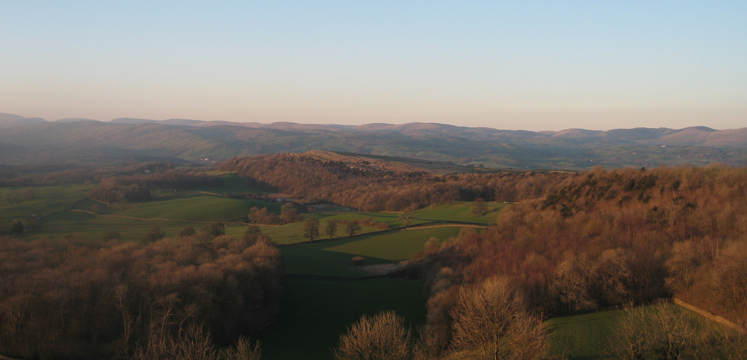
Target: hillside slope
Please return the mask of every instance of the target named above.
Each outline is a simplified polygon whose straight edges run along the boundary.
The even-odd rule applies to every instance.
[[[539,132],[473,128],[431,123],[387,124],[371,124],[356,126],[283,123],[263,124],[181,119],[157,120],[125,118],[104,122],[81,119],[65,119],[54,122],[8,114],[0,114],[0,147],[3,151],[1,163],[29,163],[115,161],[138,159],[211,162],[241,156],[319,150],[393,157],[401,157],[493,168],[574,168],[581,169],[601,165],[606,167],[675,165],[680,164],[705,165],[715,161],[737,166],[747,164],[747,128],[720,131],[704,127],[678,129],[654,128],[617,129],[606,131],[578,129]]]

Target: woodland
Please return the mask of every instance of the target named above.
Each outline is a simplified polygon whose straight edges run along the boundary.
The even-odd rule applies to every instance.
[[[716,165],[703,168],[629,168],[608,171],[600,167],[584,172],[465,174],[439,176],[370,172],[337,162],[326,162],[296,154],[283,154],[230,160],[222,164],[222,168],[276,187],[280,191],[294,196],[369,210],[401,211],[410,206],[421,207],[450,201],[483,199],[516,203],[501,214],[496,223],[481,233],[465,228],[460,235],[441,244],[434,242],[400,270],[403,276],[426,279],[430,295],[427,321],[422,335],[429,354],[439,354],[457,349],[475,347],[474,340],[461,340],[460,306],[479,307],[473,303],[482,291],[497,291],[508,297],[502,306],[519,307],[530,316],[548,317],[645,304],[676,296],[744,326],[747,322],[747,206],[747,170]]]
[[[225,174],[242,177],[248,186],[264,191],[260,194],[237,193],[213,194],[227,198],[266,199],[266,205],[252,207],[240,220],[248,229],[243,236],[227,236],[225,224],[214,222],[198,232],[191,227],[170,238],[159,229],[139,242],[124,241],[113,233],[103,241],[73,234],[59,238],[23,239],[23,231],[0,237],[0,321],[0,354],[26,359],[178,358],[177,354],[201,352],[195,359],[259,358],[259,346],[246,338],[278,317],[285,280],[284,249],[262,233],[280,226],[292,226],[311,242],[355,228],[345,236],[353,239],[359,230],[390,232],[408,227],[418,211],[460,202],[472,202],[472,216],[487,216],[489,203],[505,205],[486,227],[462,227],[458,235],[444,240],[432,238],[413,257],[394,266],[388,277],[422,282],[427,296],[425,322],[410,328],[394,311],[364,314],[341,335],[332,355],[337,359],[520,359],[565,358],[548,352],[547,319],[625,308],[626,316],[616,328],[611,358],[699,358],[714,351],[727,360],[747,357],[747,339],[741,334],[700,328],[666,305],[676,298],[723,317],[744,329],[747,321],[747,169],[723,165],[606,169],[598,166],[588,171],[527,171],[511,170],[445,174],[423,168],[395,165],[393,160],[311,153],[236,157],[215,166],[219,173],[158,163],[131,165],[130,172],[103,166],[87,174],[62,169],[3,179],[6,185],[27,188],[64,179],[92,184],[87,198],[118,206],[150,202],[162,195],[224,186]],[[336,218],[320,223],[320,215],[307,211],[307,204],[330,204],[375,214],[378,218]],[[273,199],[287,201],[278,211]],[[361,266],[366,260],[356,256],[353,265]],[[392,213],[398,225],[384,220]],[[634,335],[652,329],[648,337]]]

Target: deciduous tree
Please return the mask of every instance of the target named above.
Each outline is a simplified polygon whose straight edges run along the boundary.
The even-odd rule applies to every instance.
[[[392,311],[386,311],[371,317],[363,315],[360,320],[349,328],[347,334],[340,336],[340,345],[334,352],[336,360],[404,360],[409,358],[410,352],[409,348],[410,332],[404,326],[403,319]]]
[[[304,221],[304,237],[308,239],[313,242],[315,238],[318,238],[320,234],[319,227],[319,220],[316,218],[310,218]]]
[[[325,231],[327,235],[328,235],[330,239],[334,238],[337,232],[337,223],[333,221],[327,221]]]
[[[356,233],[360,232],[362,228],[357,220],[352,220],[346,224],[346,231],[351,237],[355,235]]]
[[[161,239],[165,237],[166,236],[164,231],[158,226],[152,226],[148,231],[142,240],[143,242],[148,243],[152,243]]]
[[[475,199],[471,207],[471,213],[476,216],[481,216],[487,213],[488,212],[488,208],[486,200],[482,198],[478,198],[476,199]]]

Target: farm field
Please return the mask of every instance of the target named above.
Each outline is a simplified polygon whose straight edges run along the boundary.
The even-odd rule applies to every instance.
[[[246,217],[252,207],[266,207],[271,211],[279,211],[279,204],[253,200],[233,199],[207,195],[191,197],[151,201],[138,204],[130,210],[116,212],[115,215],[128,216],[142,218],[158,218],[199,221],[222,221],[227,222],[238,221]]]
[[[91,186],[83,185],[62,185],[58,186],[41,186],[33,187],[35,194],[33,200],[22,200],[21,196],[21,192],[28,188],[16,187],[10,187],[0,188],[0,228],[5,229],[9,228],[13,220],[21,220],[25,223],[28,218],[33,215],[41,216],[51,213],[63,210],[77,201],[86,197],[86,195]]]
[[[167,237],[174,237],[180,231],[187,227],[192,227],[198,230],[210,222],[196,222],[153,220],[141,220],[124,218],[97,216],[83,212],[67,211],[46,217],[41,223],[42,227],[40,231],[27,234],[24,238],[31,239],[36,239],[44,237],[55,239],[71,234],[77,234],[92,240],[101,239],[103,235],[109,231],[118,231],[122,236],[124,241],[140,241],[145,235],[150,227],[158,226],[165,232]],[[226,230],[227,235],[234,237],[241,237],[247,227],[227,225]]]
[[[333,359],[332,349],[338,345],[339,336],[346,332],[348,326],[357,321],[362,314],[373,315],[381,311],[393,310],[405,318],[406,324],[413,328],[424,323],[426,314],[425,305],[427,297],[423,290],[423,283],[418,281],[380,278],[358,281],[337,281],[294,279],[286,279],[285,290],[281,300],[282,311],[277,320],[269,327],[253,335],[251,339],[261,341],[263,358],[275,360],[294,360],[298,359],[319,360],[328,360]]]
[[[332,359],[332,349],[338,345],[340,335],[363,314],[373,315],[381,311],[393,310],[405,318],[406,324],[414,329],[424,323],[427,295],[423,290],[423,282],[400,279],[382,278],[346,281],[288,278],[286,282],[286,288],[281,303],[283,310],[277,321],[266,329],[255,334],[253,338],[262,341],[263,356],[269,359]],[[416,252],[422,249],[425,242],[432,237],[442,240],[458,234],[460,227],[403,230],[382,234],[374,234],[281,247],[286,264],[286,273],[322,276],[359,277],[371,275],[357,270],[349,265],[350,259],[357,255],[363,256],[368,264],[390,263],[410,258]],[[288,346],[288,337],[295,339],[293,346]]]
[[[548,320],[544,323],[548,332],[549,355],[571,360],[592,359],[606,359],[611,357],[608,351],[609,343],[617,324],[625,315],[625,310],[612,310],[580,315],[559,317]],[[686,316],[690,317],[705,327],[714,328],[721,331],[729,331],[729,329],[720,324],[711,321],[691,311],[674,304],[667,304]],[[645,310],[650,310],[651,306],[644,306]]]
[[[380,222],[385,223],[392,228],[402,227],[404,225],[396,219],[399,214],[393,213],[361,212],[346,212],[338,214],[330,213],[308,213],[304,214],[304,218],[315,217],[320,220],[320,227],[321,235],[320,240],[328,240],[328,235],[323,231],[327,221],[342,220],[342,221],[355,220],[361,221],[365,219],[370,219],[375,222]],[[274,242],[281,245],[298,243],[309,241],[303,237],[303,232],[304,224],[300,222],[278,226],[266,226],[262,227],[262,233],[272,238]],[[337,226],[337,233],[334,238],[339,238],[349,236],[345,232],[345,224],[339,223]],[[363,234],[382,231],[380,229],[368,226],[363,226],[359,234]],[[414,219],[412,224],[421,224],[426,221]]]
[[[425,243],[430,237],[435,237],[442,241],[459,233],[460,227],[446,227],[439,228],[404,230],[381,234],[362,235],[351,238],[344,238],[328,241],[322,241],[282,247],[281,251],[286,261],[286,273],[325,276],[359,277],[371,275],[354,269],[349,266],[352,256],[362,256],[369,265],[397,262],[409,259],[418,251],[422,250]]]

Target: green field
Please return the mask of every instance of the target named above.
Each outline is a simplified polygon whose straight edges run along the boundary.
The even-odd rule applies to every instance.
[[[268,359],[332,359],[332,349],[338,345],[340,335],[363,314],[372,315],[384,310],[393,310],[405,318],[406,323],[413,329],[424,323],[427,295],[424,291],[423,282],[386,278],[352,281],[287,279],[285,292],[281,303],[283,310],[277,322],[253,336],[262,342],[263,356]],[[367,264],[390,263],[411,258],[414,253],[422,249],[425,242],[433,236],[442,240],[458,234],[460,227],[443,227],[439,228],[404,230],[381,234],[374,234],[281,247],[286,264],[286,273],[328,276],[359,277],[371,275],[357,270],[349,265],[351,258],[356,255],[364,256]]]
[[[459,227],[441,227],[437,228],[417,229],[411,229],[378,235],[361,236],[324,249],[324,250],[346,254],[349,256],[358,255],[390,261],[400,261],[410,259],[418,252],[423,250],[425,244],[430,238],[435,237],[442,241],[450,237],[457,236],[462,228]]]
[[[23,201],[19,194],[27,187],[10,187],[0,188],[0,231],[4,231],[9,228],[13,220],[23,221],[25,226],[28,218],[34,215],[40,216],[51,213],[63,210],[77,201],[86,197],[86,195],[91,186],[81,185],[63,185],[59,186],[42,186],[34,187],[35,191],[35,199]]]
[[[191,197],[152,201],[138,204],[128,210],[118,212],[114,215],[128,216],[140,218],[160,218],[199,221],[238,221],[246,217],[252,207],[266,207],[271,211],[279,211],[278,204],[253,200],[235,199],[204,195]]]
[[[263,358],[275,360],[294,360],[298,359],[319,360],[332,360],[332,349],[338,345],[339,337],[343,333],[364,314],[373,315],[381,311],[394,310],[413,328],[424,323],[426,297],[422,282],[384,278],[358,281],[333,281],[290,279],[286,280],[285,290],[281,300],[282,311],[276,322],[267,328],[253,335],[252,339],[261,340]]]
[[[286,273],[328,276],[357,277],[371,275],[354,269],[349,266],[352,256],[363,256],[369,265],[396,262],[409,259],[417,252],[423,249],[425,242],[432,237],[444,240],[459,233],[460,227],[445,227],[439,228],[403,230],[382,234],[373,234],[313,243],[282,247],[281,250],[286,261]]]
[[[379,213],[373,212],[369,213],[361,212],[347,212],[338,214],[312,214],[308,213],[304,214],[304,218],[315,217],[320,220],[320,225],[321,239],[329,239],[324,230],[327,221],[340,220],[361,220],[369,218],[376,222],[382,222],[387,224],[392,228],[396,228],[404,225],[397,220],[398,213]],[[262,227],[262,232],[273,239],[277,244],[293,244],[308,241],[303,235],[304,225],[302,221],[297,223],[287,224],[280,226],[272,226]],[[337,226],[337,231],[336,238],[348,236],[345,232],[345,224],[339,223]],[[362,226],[362,230],[357,234],[363,234],[382,231],[380,229],[366,226]],[[417,223],[423,223],[423,221],[417,221]]]
[[[549,350],[552,355],[574,359],[602,359],[609,338],[612,334],[615,325],[624,315],[624,310],[613,310],[581,315],[554,318],[549,320],[545,324],[549,334]]]
[[[497,216],[504,207],[508,206],[508,204],[497,202],[488,202],[488,213],[480,216],[473,215],[471,211],[472,202],[456,201],[452,204],[448,205],[432,205],[414,212],[416,219],[421,222],[444,221],[449,221],[470,223],[487,224],[496,221]]]
[[[571,360],[578,359],[605,359],[610,357],[607,351],[610,339],[614,333],[615,326],[625,315],[625,310],[613,310],[587,314],[554,318],[544,322],[549,334],[548,340],[550,355]],[[691,311],[672,304],[666,305],[674,307],[683,314],[691,317],[704,326],[722,331],[728,331],[728,329],[720,324],[711,321]],[[644,309],[650,309],[647,305]]]
[[[41,223],[42,227],[39,231],[27,233],[24,238],[33,239],[46,237],[53,239],[58,239],[69,234],[77,234],[90,239],[101,239],[104,234],[109,231],[116,231],[120,233],[125,241],[139,241],[143,238],[150,227],[155,226],[161,227],[168,237],[174,237],[180,231],[187,227],[192,227],[199,231],[206,223],[177,221],[145,220],[98,216],[82,212],[73,212],[67,211],[46,217]],[[227,235],[234,237],[241,237],[246,229],[246,226],[236,226],[228,225],[226,229]]]

